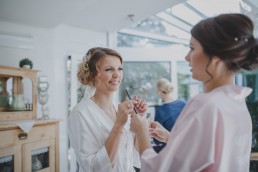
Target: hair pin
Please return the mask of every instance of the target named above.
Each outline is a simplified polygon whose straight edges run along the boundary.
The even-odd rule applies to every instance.
[[[85,56],[83,60],[84,62],[88,62],[91,57],[91,52]]]
[[[247,42],[250,40],[247,38],[244,38],[240,40]],[[238,37],[235,37],[234,39],[237,43],[240,39]]]

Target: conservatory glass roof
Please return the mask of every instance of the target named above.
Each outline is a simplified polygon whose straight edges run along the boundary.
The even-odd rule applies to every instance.
[[[190,31],[193,26],[199,21],[205,18],[223,13],[244,13],[252,18],[256,25],[256,29],[255,34],[258,35],[258,2],[255,2],[256,0],[193,0],[188,0],[165,10],[136,23],[130,27],[123,29],[118,32],[118,47],[160,47],[169,46],[175,44],[179,44],[188,45],[190,37]]]

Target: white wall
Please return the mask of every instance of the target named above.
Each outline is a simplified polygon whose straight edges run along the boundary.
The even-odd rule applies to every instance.
[[[0,34],[5,35],[10,35],[21,38],[30,38],[33,44],[30,48],[20,48],[13,46],[4,47],[0,45],[0,65],[2,65],[18,67],[19,61],[24,58],[30,58],[33,62],[33,69],[40,70],[37,76],[46,75],[50,84],[49,91],[49,98],[48,105],[50,109],[50,118],[55,118],[62,119],[60,126],[60,172],[68,172],[67,155],[68,148],[67,128],[67,100],[66,67],[66,60],[69,55],[75,53],[84,54],[91,46],[106,46],[107,42],[106,33],[97,32],[78,29],[65,26],[61,26],[55,29],[44,29],[9,23],[0,22]],[[40,106],[38,104],[38,117],[41,117]]]

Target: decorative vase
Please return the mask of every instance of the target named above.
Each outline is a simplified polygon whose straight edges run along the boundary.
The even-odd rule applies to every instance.
[[[23,65],[22,68],[31,69],[31,66],[29,65]]]

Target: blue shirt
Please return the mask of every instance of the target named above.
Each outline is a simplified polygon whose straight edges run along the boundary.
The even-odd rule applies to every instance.
[[[184,107],[186,103],[185,102],[180,100],[177,100],[169,103],[166,103],[158,107],[155,112],[155,118],[154,120],[158,122],[165,128],[170,132],[177,119],[180,113]],[[154,138],[154,142],[155,142],[157,146],[154,146],[154,150],[157,152],[159,152],[166,144],[155,139]]]

